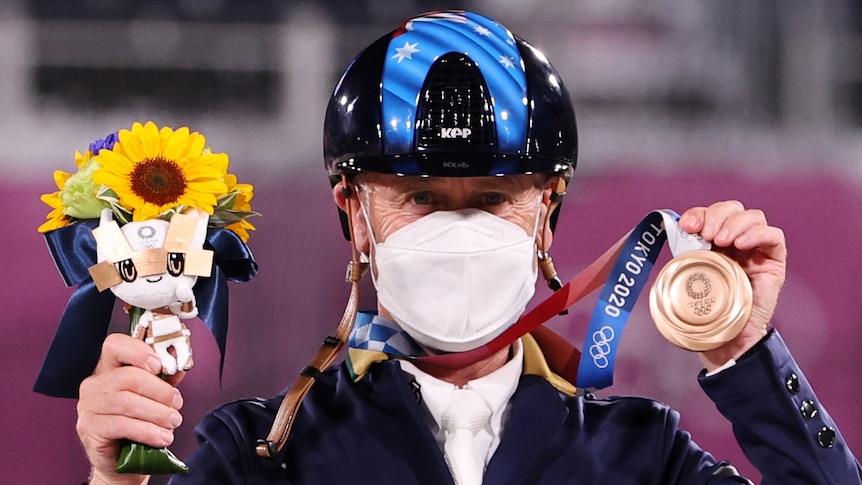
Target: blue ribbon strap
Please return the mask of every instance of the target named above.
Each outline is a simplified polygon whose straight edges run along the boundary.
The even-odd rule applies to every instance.
[[[87,269],[96,263],[96,243],[91,230],[98,225],[98,220],[86,220],[45,234],[49,250],[66,286],[77,286],[67,305],[34,386],[34,391],[51,396],[77,398],[79,383],[92,374],[99,357],[102,343],[107,333],[115,300],[114,295],[108,291],[98,292]],[[214,251],[214,268],[210,278],[199,278],[194,288],[200,318],[214,335],[220,352],[220,376],[223,367],[228,321],[227,281],[247,282],[257,273],[258,266],[247,246],[234,232],[224,229],[210,229],[204,247]]]
[[[600,389],[612,385],[616,353],[625,326],[640,293],[644,287],[667,237],[667,233],[662,225],[663,220],[662,211],[655,211],[648,214],[629,235],[605,283],[592,315],[585,337],[583,350],[579,364],[576,386],[580,389]],[[666,215],[678,219],[679,215],[665,210]]]

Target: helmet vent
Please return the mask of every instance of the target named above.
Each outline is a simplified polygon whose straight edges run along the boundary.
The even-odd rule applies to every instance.
[[[439,58],[430,69],[420,96],[416,120],[415,142],[417,151],[439,151],[433,149],[440,148],[457,151],[461,148],[471,151],[483,148],[491,149],[497,145],[493,109],[486,84],[480,71],[473,61],[464,55],[457,53],[449,53]]]

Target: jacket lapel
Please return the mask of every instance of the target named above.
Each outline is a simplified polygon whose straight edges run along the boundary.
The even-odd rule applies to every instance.
[[[412,473],[414,477],[402,477],[392,476],[391,470],[380,470],[387,478],[382,483],[445,485],[453,482],[441,450],[430,430],[407,375],[401,369],[399,364],[394,361],[379,362],[358,384],[374,404],[374,411],[363,417],[362,421],[367,424],[367,428],[404,467]]]
[[[564,448],[559,442],[568,412],[564,402],[564,397],[545,380],[537,376],[525,375],[521,380],[518,388],[511,401],[510,413],[499,446],[491,460],[485,474],[484,485],[528,483],[536,483],[536,471],[544,468],[543,463],[553,462]]]

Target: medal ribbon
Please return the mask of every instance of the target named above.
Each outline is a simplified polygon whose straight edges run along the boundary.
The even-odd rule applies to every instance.
[[[491,356],[530,331],[545,352],[550,368],[583,390],[604,388],[612,384],[615,359],[620,338],[635,303],[666,240],[674,256],[695,249],[710,249],[710,244],[679,229],[677,223],[679,215],[670,210],[656,210],[646,215],[638,225],[563,287],[523,316],[499,336],[484,346],[465,352],[444,354],[414,358],[431,366],[450,369],[466,366]],[[559,335],[541,325],[603,285],[603,289],[594,309],[586,335],[584,353],[579,353]]]

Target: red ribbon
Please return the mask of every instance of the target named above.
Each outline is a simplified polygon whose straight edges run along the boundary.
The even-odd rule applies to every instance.
[[[485,359],[508,346],[527,333],[531,333],[544,353],[548,365],[554,372],[570,382],[576,382],[577,374],[581,352],[556,332],[542,325],[600,287],[604,283],[628,236],[624,236],[597,259],[556,292],[523,316],[504,332],[487,344],[469,351],[418,357],[411,359],[422,362],[423,367],[446,369],[456,369],[465,367]]]

